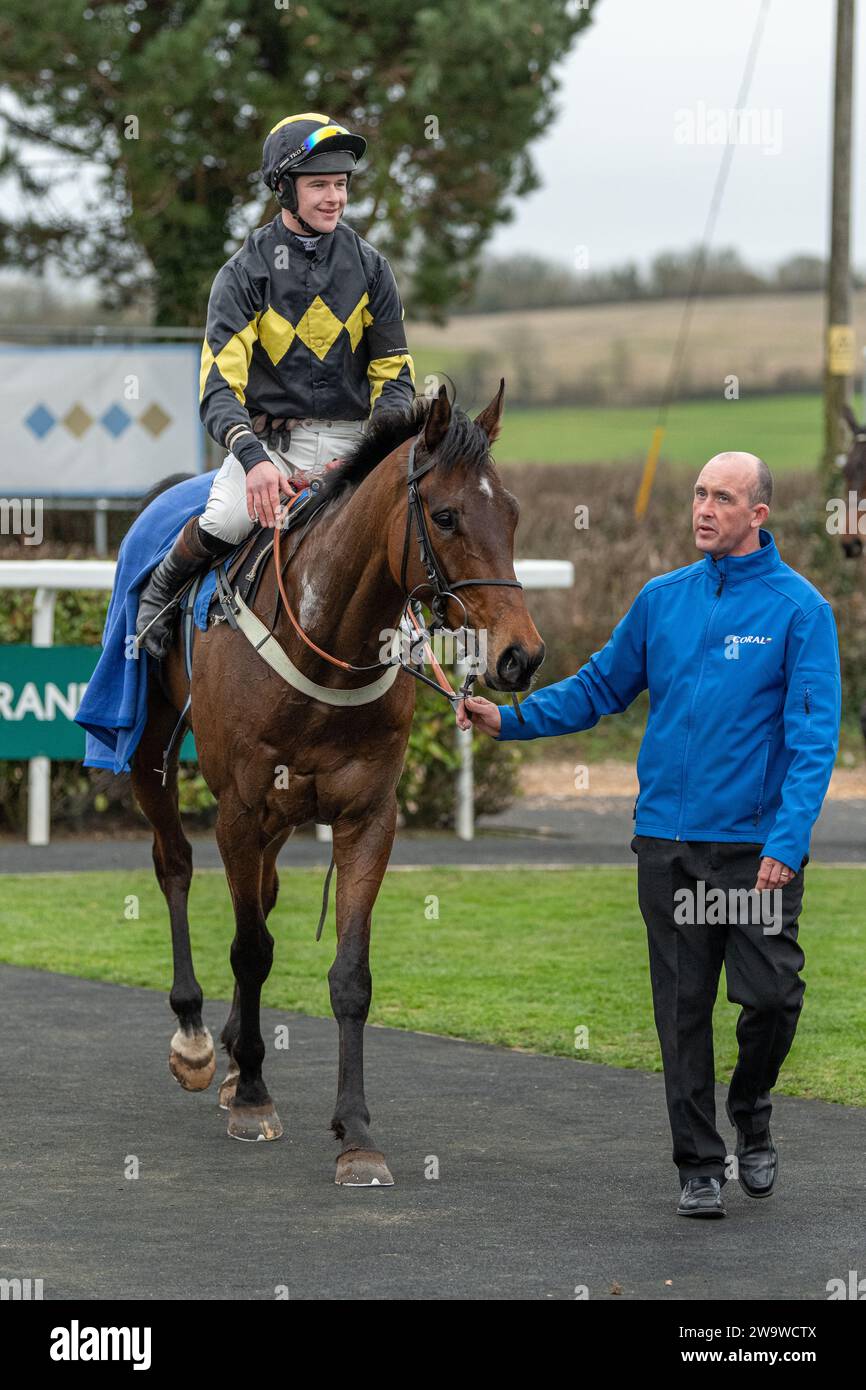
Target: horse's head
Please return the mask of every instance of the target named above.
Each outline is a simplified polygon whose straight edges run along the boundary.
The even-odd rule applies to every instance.
[[[859,503],[866,489],[866,425],[859,424],[848,405],[841,408],[841,415],[852,431],[852,441],[842,469],[846,494],[854,493],[858,505],[853,509],[847,506],[848,498],[847,494],[843,511],[844,519],[840,539],[844,554],[849,558],[857,558],[862,554],[863,546],[857,527],[859,522]],[[850,513],[855,512],[853,529]]]
[[[516,499],[503,485],[490,456],[490,446],[499,433],[504,395],[504,379],[495,397],[473,422],[461,411],[452,409],[444,385],[431,403],[415,446],[414,469],[432,463],[416,484],[432,552],[449,592],[466,580],[514,580],[513,547],[519,509]],[[467,627],[475,636],[475,651],[486,652],[486,667],[480,677],[488,687],[507,692],[527,689],[544,656],[544,645],[528,612],[522,588],[490,584],[461,585],[443,604],[444,621],[453,629]],[[407,590],[420,586],[417,596],[427,605],[432,595],[420,558],[417,531],[413,530],[406,570]],[[399,572],[405,535],[402,524],[388,538],[393,573]]]

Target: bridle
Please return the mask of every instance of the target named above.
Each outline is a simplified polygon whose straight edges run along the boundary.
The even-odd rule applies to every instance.
[[[400,589],[406,594],[408,559],[412,536],[413,522],[418,535],[420,561],[427,577],[407,594],[402,607],[398,627],[408,615],[416,630],[417,637],[424,642],[425,650],[437,679],[433,681],[399,656],[389,661],[358,665],[344,661],[323,650],[309,638],[294,615],[285,590],[280,552],[280,526],[274,530],[274,565],[279,593],[286,611],[298,636],[323,659],[345,671],[360,672],[398,664],[407,672],[446,696],[454,705],[468,694],[478,674],[472,671],[468,673],[459,694],[453,690],[430,649],[429,639],[436,630],[444,627],[448,598],[454,598],[459,603],[466,618],[466,607],[453,591],[464,587],[485,585],[524,588],[518,579],[486,578],[458,580],[452,583],[448,580],[436,555],[429,535],[417,484],[436,464],[434,455],[416,469],[415,456],[419,435],[412,440],[407,459],[407,514],[401,566]],[[414,598],[419,589],[433,590],[433,598],[426,601],[434,615],[434,621],[429,630],[424,627],[420,601]],[[519,704],[514,693],[512,698],[519,713]]]
[[[498,578],[467,579],[449,583],[434,552],[427,527],[417,482],[436,465],[435,455],[417,468],[413,466],[418,437],[412,441],[407,460],[407,474],[408,494],[407,519],[401,568],[401,588],[405,593],[407,585],[407,566],[413,520],[418,533],[420,560],[428,579],[416,586],[407,598],[408,603],[419,588],[432,588],[435,596],[428,602],[435,619],[431,632],[444,626],[447,599],[453,597],[466,614],[465,604],[452,591],[472,585],[493,585],[523,588],[519,580]]]

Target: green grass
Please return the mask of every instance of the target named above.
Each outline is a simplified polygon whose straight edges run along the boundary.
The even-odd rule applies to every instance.
[[[796,394],[748,398],[728,402],[723,399],[685,402],[672,408],[660,458],[698,470],[712,455],[727,449],[752,451],[765,459],[773,472],[814,468],[822,450],[822,404],[818,394]],[[645,458],[656,421],[656,408],[563,407],[522,410],[506,408],[502,433],[493,450],[499,464],[534,462],[544,463],[613,462]]]
[[[371,1022],[628,1067],[661,1070],[652,1013],[644,927],[637,908],[635,872],[627,868],[478,872],[439,867],[387,876],[374,915],[372,962],[374,986]],[[152,874],[144,872],[4,876],[0,958],[9,963],[160,990],[170,987],[170,944],[164,903]],[[789,1094],[866,1105],[866,1005],[861,987],[866,931],[863,916],[864,871],[814,867],[807,871],[806,911],[801,926],[807,986],[805,1010],[778,1089]],[[266,1005],[329,1017],[326,973],[333,956],[333,898],[325,939],[317,944],[313,937],[321,900],[321,872],[295,869],[284,873],[280,901],[269,922],[277,943],[274,967],[263,994]],[[207,997],[229,999],[232,981],[228,956],[233,927],[226,884],[220,872],[202,872],[194,878],[191,903],[195,968]],[[734,1065],[736,1008],[721,998],[716,1010],[717,1076],[725,1081]],[[589,1048],[575,1052],[575,1027],[589,1027]],[[137,895],[140,917],[128,921],[124,914],[129,895]],[[430,894],[438,895],[438,920],[424,916]]]

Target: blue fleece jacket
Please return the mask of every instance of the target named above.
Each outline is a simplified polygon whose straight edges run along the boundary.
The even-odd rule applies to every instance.
[[[522,704],[523,726],[512,709],[502,707],[499,740],[528,739],[574,732],[595,726],[601,716],[623,711],[643,689],[649,690],[650,710],[637,765],[640,792],[635,806],[636,834],[668,839],[761,843],[763,854],[799,871],[828,786],[838,746],[841,705],[841,680],[836,626],[830,605],[811,583],[782,561],[771,533],[760,530],[761,547],[750,555],[703,560],[648,581],[605,645],[575,675],[530,695]]]

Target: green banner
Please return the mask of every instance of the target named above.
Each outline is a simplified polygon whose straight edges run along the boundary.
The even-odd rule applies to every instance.
[[[57,646],[41,648],[18,644],[0,646],[0,760],[24,760],[37,756],[46,756],[55,760],[81,761],[85,750],[85,731],[73,722],[88,682],[98,661],[101,649],[93,646]],[[180,756],[187,761],[195,761],[196,754],[192,735],[186,735]]]

